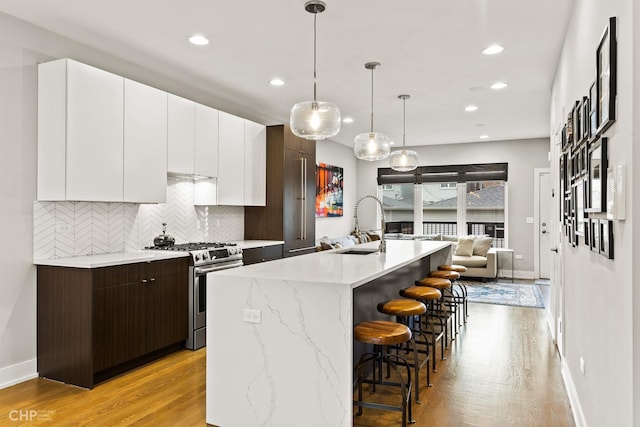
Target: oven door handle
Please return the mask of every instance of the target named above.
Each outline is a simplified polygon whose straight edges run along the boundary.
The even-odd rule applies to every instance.
[[[243,266],[243,262],[244,261],[240,260],[232,263],[226,263],[222,265],[219,265],[207,268],[203,268],[197,267],[193,270],[196,277],[204,275],[211,272],[223,270],[231,268],[239,267]]]

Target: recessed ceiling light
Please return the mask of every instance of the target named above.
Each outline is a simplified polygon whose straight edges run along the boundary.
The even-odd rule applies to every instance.
[[[350,117],[346,117],[342,120],[343,122],[344,123],[353,123],[354,119]]]
[[[271,79],[269,83],[273,86],[281,86],[285,84],[284,80],[277,78]]]
[[[209,40],[205,37],[201,35],[193,35],[188,38],[189,42],[195,45],[202,46],[207,45],[209,44]]]
[[[391,141],[390,140],[389,145],[395,145],[395,142]]]
[[[506,88],[509,85],[505,82],[496,82],[490,86],[491,88],[497,90]]]
[[[469,105],[465,106],[465,111],[470,112],[477,111],[478,109],[478,107],[474,105]]]
[[[482,139],[488,139],[489,137],[489,135],[483,134],[484,135],[480,135],[479,138]]]
[[[482,50],[483,55],[492,55],[500,53],[504,50],[504,47],[500,45],[494,44]]]

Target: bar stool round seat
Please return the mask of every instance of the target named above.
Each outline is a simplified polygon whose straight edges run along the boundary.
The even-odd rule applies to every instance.
[[[442,278],[454,281],[452,280],[457,280],[460,278],[460,274],[456,271],[444,270],[435,270],[430,272],[429,277],[430,277]]]
[[[409,341],[412,335],[411,330],[405,325],[395,322],[376,320],[378,321],[367,321],[357,324],[354,328],[353,333],[356,340],[364,343],[378,345],[389,345],[400,344]]]
[[[442,295],[440,291],[434,287],[420,286],[414,286],[405,288],[400,291],[400,295],[406,298],[411,298],[420,301],[427,301],[427,302],[440,299]]]
[[[467,270],[466,266],[454,264],[449,265],[445,264],[446,265],[442,265],[438,266],[438,270],[450,271],[454,271],[460,273],[466,272]]]
[[[399,317],[404,317],[421,315],[426,312],[426,306],[421,302],[415,299],[408,299],[394,299],[379,303],[377,306],[377,310],[382,313]]]
[[[415,284],[416,286],[429,287],[441,290],[447,289],[451,288],[452,284],[450,280],[445,278],[427,277],[416,281]]]

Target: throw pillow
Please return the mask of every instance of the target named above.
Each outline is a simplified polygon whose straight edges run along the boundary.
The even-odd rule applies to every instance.
[[[464,256],[473,256],[474,239],[465,237],[459,237],[456,249],[453,255]]]
[[[474,242],[473,251],[473,255],[476,255],[486,257],[487,253],[491,246],[493,241],[493,237],[477,237]]]

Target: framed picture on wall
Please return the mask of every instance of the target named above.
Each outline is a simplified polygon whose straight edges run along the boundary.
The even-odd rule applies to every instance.
[[[584,232],[584,245],[590,248],[591,244],[590,240],[591,232],[591,221],[589,218],[585,217]]]
[[[315,214],[316,218],[343,217],[343,168],[323,163],[319,163],[316,167],[316,193]]]
[[[582,114],[581,128],[582,126],[581,134],[583,142],[588,140],[590,137],[590,106],[589,97],[585,96],[584,95],[581,106]]]
[[[576,221],[575,234],[579,236],[584,236],[585,232],[585,221],[584,202],[585,198],[584,187],[584,180],[581,179],[577,181],[576,185],[574,187],[575,211]]]
[[[590,239],[590,250],[595,252],[599,252],[600,246],[599,230],[600,228],[598,219],[592,219],[590,222],[591,229],[590,227],[591,234]]]
[[[596,86],[595,80],[590,86],[589,95],[589,130],[590,138],[596,137],[597,133],[599,120],[598,119],[598,104]]]
[[[613,259],[613,221],[601,219],[598,221],[600,230],[600,253],[609,259]]]
[[[567,118],[566,127],[566,144],[569,149],[573,147],[574,135],[574,129],[573,125],[574,121],[574,108],[572,108],[568,114]]]
[[[574,108],[574,136],[575,146],[577,146],[581,143],[583,139],[582,130],[583,115],[582,101],[576,101]]]
[[[588,187],[590,191],[587,212],[603,212],[606,207],[606,173],[608,165],[607,154],[607,145],[608,138],[603,137],[590,143],[588,153]]]
[[[616,118],[615,104],[616,98],[617,47],[616,42],[616,17],[611,17],[605,30],[602,36],[596,52],[596,83],[598,120],[597,133],[603,133],[608,127],[612,125]]]

